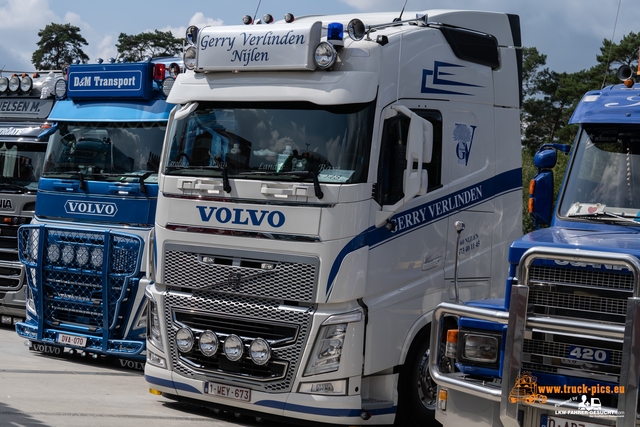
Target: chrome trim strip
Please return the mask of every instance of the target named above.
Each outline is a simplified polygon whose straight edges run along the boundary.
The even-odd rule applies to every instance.
[[[166,223],[165,228],[172,231],[211,234],[232,236],[237,237],[258,238],[274,240],[295,241],[300,242],[315,243],[323,241],[319,236],[308,236],[277,233],[272,233],[242,230],[195,226],[170,223]]]
[[[162,192],[162,196],[166,198],[203,201],[218,202],[243,204],[262,205],[287,206],[295,206],[322,208],[332,208],[337,204],[323,203],[314,203],[292,202],[272,200],[264,200],[246,199],[234,198],[234,199],[223,197],[201,196],[202,195],[192,196],[171,194]]]

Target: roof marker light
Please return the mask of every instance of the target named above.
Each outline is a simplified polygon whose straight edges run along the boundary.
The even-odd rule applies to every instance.
[[[97,58],[96,61],[97,64],[101,64],[105,61],[101,58]]]
[[[242,20],[245,25],[249,25],[253,23],[253,20],[251,16],[249,15],[245,15],[242,19]]]
[[[6,77],[0,77],[0,93],[4,93],[7,92],[9,84],[9,79]]]
[[[293,14],[289,13],[287,13],[284,17],[284,19],[286,23],[290,23],[294,22],[295,18]]]
[[[274,22],[274,18],[269,14],[265,14],[263,17],[263,21],[265,24],[269,24],[273,22]]]
[[[116,58],[110,57],[108,60],[109,63],[111,64],[115,63],[116,60],[114,59]]]
[[[147,55],[143,58],[142,62],[150,62],[152,59],[153,58],[149,55]]]
[[[195,45],[197,41],[198,29],[198,27],[192,25],[187,28],[186,32],[186,36],[187,42],[191,45]]]
[[[343,46],[343,25],[340,23],[329,23],[327,30],[327,41],[331,42],[335,46]]]

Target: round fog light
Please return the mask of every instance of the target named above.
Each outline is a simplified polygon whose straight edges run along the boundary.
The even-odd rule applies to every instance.
[[[76,262],[81,266],[83,266],[87,264],[89,260],[90,256],[90,254],[89,249],[84,246],[80,246],[82,247],[79,247],[76,253]]]
[[[17,92],[20,86],[20,81],[19,77],[14,75],[10,78],[8,87],[10,92]]]
[[[50,244],[47,249],[47,257],[50,263],[57,263],[60,259],[61,255],[61,251],[59,246],[56,244]]]
[[[317,47],[315,51],[314,59],[317,66],[322,69],[326,69],[330,67],[334,64],[336,59],[337,53],[335,49],[331,43],[325,42],[321,42]]]
[[[238,361],[242,357],[243,351],[243,343],[240,337],[236,335],[230,335],[225,339],[223,347],[225,355],[229,360],[234,361]]]
[[[194,342],[194,338],[193,334],[190,329],[186,328],[182,328],[177,331],[175,340],[178,347],[180,351],[184,353],[189,352],[193,348]]]
[[[66,82],[64,79],[58,79],[55,84],[55,96],[58,98],[62,98],[66,95],[66,91],[67,87]]]
[[[168,77],[163,81],[162,86],[162,91],[165,96],[169,96],[169,94],[173,86],[175,79],[172,77]]]
[[[103,249],[101,248],[95,248],[92,250],[91,257],[91,262],[94,268],[96,268],[96,269],[101,267],[103,262]]]
[[[62,259],[63,263],[68,265],[69,264],[73,261],[75,255],[73,246],[69,245],[65,245],[62,250]]]
[[[251,343],[250,348],[250,356],[254,363],[258,365],[263,365],[267,363],[270,359],[271,355],[271,350],[268,344],[265,340],[261,338],[257,338]]]
[[[219,344],[218,338],[214,332],[207,330],[200,335],[199,342],[199,347],[201,352],[206,356],[210,357],[214,355],[217,351]]]
[[[33,82],[30,76],[23,76],[21,79],[20,86],[20,90],[23,92],[30,92],[33,86]]]
[[[186,49],[184,54],[183,56],[183,60],[184,64],[187,69],[192,70],[195,68],[196,64],[196,59],[197,51],[195,47],[191,46]]]

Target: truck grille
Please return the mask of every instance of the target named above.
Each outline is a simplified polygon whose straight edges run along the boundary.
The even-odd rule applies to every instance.
[[[165,316],[168,327],[169,348],[174,368],[183,376],[201,380],[233,380],[249,384],[252,388],[272,392],[289,392],[291,388],[311,326],[311,320],[315,309],[311,307],[284,306],[277,300],[258,299],[239,295],[232,295],[202,291],[194,291],[192,295],[181,293],[168,292],[165,307]],[[206,357],[196,349],[184,354],[179,352],[175,344],[175,335],[178,329],[187,325],[197,334],[205,330],[211,330],[222,338],[232,333],[241,337],[246,346],[254,339],[259,337],[271,341],[272,358],[268,363],[259,367],[247,357],[246,353],[240,361],[232,362],[218,352],[214,357]]]
[[[106,231],[101,232],[52,227],[42,225],[22,226],[19,235],[19,251],[20,259],[27,267],[27,280],[36,307],[43,303],[43,319],[45,327],[55,327],[59,329],[67,327],[87,333],[103,334],[116,328],[120,306],[132,293],[130,281],[139,277],[141,257],[142,240],[137,236]]]
[[[182,245],[167,245],[165,253],[164,282],[168,286],[180,288],[210,290],[220,293],[253,297],[310,303],[314,300],[319,262],[317,258],[298,256],[280,256],[276,259],[273,254],[253,252],[243,252],[210,248],[195,248]]]
[[[578,268],[568,265],[564,267],[552,267],[541,265],[533,265],[529,270],[528,284],[529,288],[528,315],[563,318],[624,325],[627,308],[627,298],[633,296],[633,275],[627,271],[613,270],[604,272]],[[605,379],[611,382],[618,382],[622,358],[622,343],[610,340],[605,337],[583,337],[576,335],[534,331],[526,332],[523,348],[523,368],[532,371],[551,373],[561,373],[573,376]],[[570,352],[577,347],[606,352],[608,356],[607,361],[587,360],[573,357]]]

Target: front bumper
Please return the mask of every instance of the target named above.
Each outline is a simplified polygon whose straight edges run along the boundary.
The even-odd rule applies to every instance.
[[[72,347],[78,350],[83,350],[93,353],[143,360],[146,358],[145,352],[146,342],[142,341],[124,340],[108,340],[105,342],[103,338],[90,335],[80,334],[75,332],[70,335],[87,337],[87,346],[82,348]],[[24,322],[18,322],[16,325],[16,332],[21,336],[31,341],[47,344],[61,346],[56,340],[58,333],[69,334],[69,331],[50,329],[44,329],[42,336],[42,340],[38,340],[38,327]]]
[[[215,407],[233,406],[233,412],[252,414],[263,414],[264,418],[274,417],[283,417],[317,423],[347,425],[365,425],[393,424],[396,408],[374,409],[367,410],[371,417],[366,421],[360,416],[363,411],[362,399],[360,395],[344,396],[326,396],[301,393],[269,393],[257,390],[251,390],[251,400],[246,402],[210,395],[204,393],[204,381],[187,378],[181,376],[168,370],[145,363],[145,378],[152,389],[171,395],[196,400],[200,404]]]
[[[431,375],[440,389],[451,393],[447,399],[447,407],[444,411],[439,407],[437,413],[437,419],[445,425],[473,416],[466,401],[483,401],[493,415],[477,425],[502,425],[506,427],[541,426],[545,416],[558,416],[600,424],[631,427],[637,425],[638,384],[640,377],[640,299],[637,294],[628,299],[625,326],[548,317],[527,316],[527,308],[529,288],[522,278],[518,281],[525,284],[511,286],[510,312],[446,303],[440,304],[435,310],[432,324],[431,347],[437,349],[442,337],[443,316],[451,315],[508,325],[504,353],[502,380],[498,383],[469,377],[461,373],[446,374],[441,371],[438,364],[440,358],[439,351],[432,352],[429,363]],[[589,336],[604,336],[623,341],[622,359],[619,385],[625,388],[624,394],[619,395],[617,408],[603,406],[597,411],[587,412],[578,408],[579,401],[569,402],[565,399],[549,398],[544,402],[510,401],[509,394],[516,386],[516,379],[521,371],[525,329],[534,329],[569,334],[579,334]],[[623,265],[633,272],[636,280],[635,290],[639,290],[640,274],[640,264],[636,258],[622,254],[582,251],[570,253],[550,248],[542,250],[534,248],[525,254],[521,262],[521,274],[534,260],[542,257],[579,262]],[[454,401],[462,398],[462,402]]]

